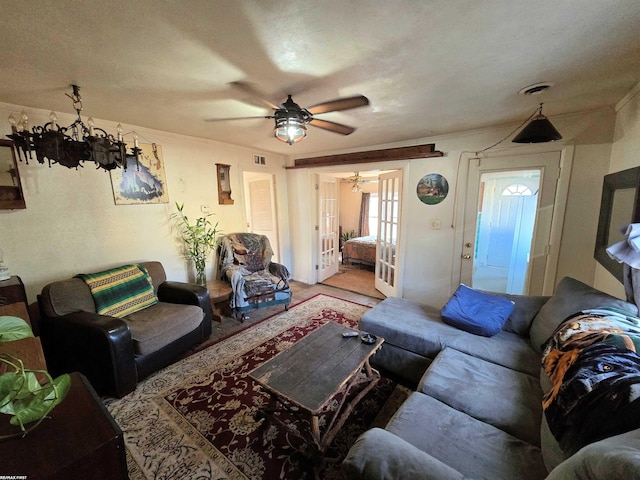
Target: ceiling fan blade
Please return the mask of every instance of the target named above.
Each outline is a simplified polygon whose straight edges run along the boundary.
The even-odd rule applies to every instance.
[[[351,109],[363,106],[369,105],[369,101],[366,96],[358,95],[356,96],[324,102],[307,108],[307,109],[312,115],[318,114]]]
[[[357,129],[344,125],[337,123],[319,119],[313,118],[309,123],[316,127],[336,133],[344,135],[348,135],[352,133]]]
[[[250,116],[248,117],[240,117],[220,118],[216,118],[206,119],[203,121],[208,122],[232,121],[238,120],[259,119],[271,119],[275,117],[271,116]]]
[[[263,105],[273,109],[281,108],[274,103],[264,99],[265,96],[253,83],[241,81],[233,81],[228,84],[242,91],[257,100]]]

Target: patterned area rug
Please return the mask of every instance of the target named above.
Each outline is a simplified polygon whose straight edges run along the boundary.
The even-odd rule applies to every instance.
[[[336,322],[355,327],[360,317],[369,307],[325,295],[319,295],[293,306],[289,311],[270,317],[155,374],[139,384],[135,391],[121,399],[105,399],[106,406],[124,431],[130,479],[297,479],[341,479],[340,464],[349,447],[362,432],[375,425],[383,426],[408,394],[406,389],[383,377],[378,384],[357,406],[322,458],[313,462],[313,449],[307,435],[311,424],[304,416],[287,413],[279,414],[286,427],[279,422],[258,420],[255,414],[268,404],[269,396],[247,376],[253,369],[327,322]]]

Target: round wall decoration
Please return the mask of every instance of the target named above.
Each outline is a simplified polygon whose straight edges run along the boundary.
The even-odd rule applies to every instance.
[[[416,190],[418,198],[424,203],[428,205],[434,205],[439,203],[445,199],[449,190],[448,182],[442,175],[435,173],[424,175],[417,184],[417,190]]]

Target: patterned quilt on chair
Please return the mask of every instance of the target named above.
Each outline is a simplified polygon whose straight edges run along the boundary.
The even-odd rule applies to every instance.
[[[289,273],[284,266],[278,265],[283,271],[272,272],[272,266],[277,265],[271,263],[273,252],[266,236],[249,233],[233,233],[227,235],[222,239],[219,258],[222,277],[230,282],[233,292],[230,302],[231,308],[243,308],[249,306],[273,301],[280,284],[282,278],[288,278]],[[272,273],[277,273],[281,276],[276,276]]]
[[[543,408],[550,429],[564,451],[570,455],[589,443],[640,427],[640,319],[619,310],[604,308],[583,311],[569,317],[560,325],[544,346],[543,355],[543,367],[552,382],[553,386],[543,399]]]

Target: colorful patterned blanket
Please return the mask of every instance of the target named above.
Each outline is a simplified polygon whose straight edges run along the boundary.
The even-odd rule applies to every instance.
[[[89,288],[93,297],[97,314],[113,316],[120,318],[150,306],[158,302],[150,275],[143,265],[137,264],[135,265],[128,265],[92,274],[80,274],[75,276],[85,281]]]
[[[229,281],[232,287],[233,293],[230,299],[230,308],[242,308],[252,305],[273,301],[277,291],[288,291],[288,279],[290,275],[286,267],[271,262],[273,251],[266,236],[257,234],[240,232],[226,235],[221,239],[219,256],[221,277]]]
[[[560,325],[544,346],[542,366],[554,385],[543,399],[543,408],[550,429],[564,451],[570,455],[589,443],[640,427],[640,323],[640,319],[618,310],[606,308],[583,311],[569,317]]]

